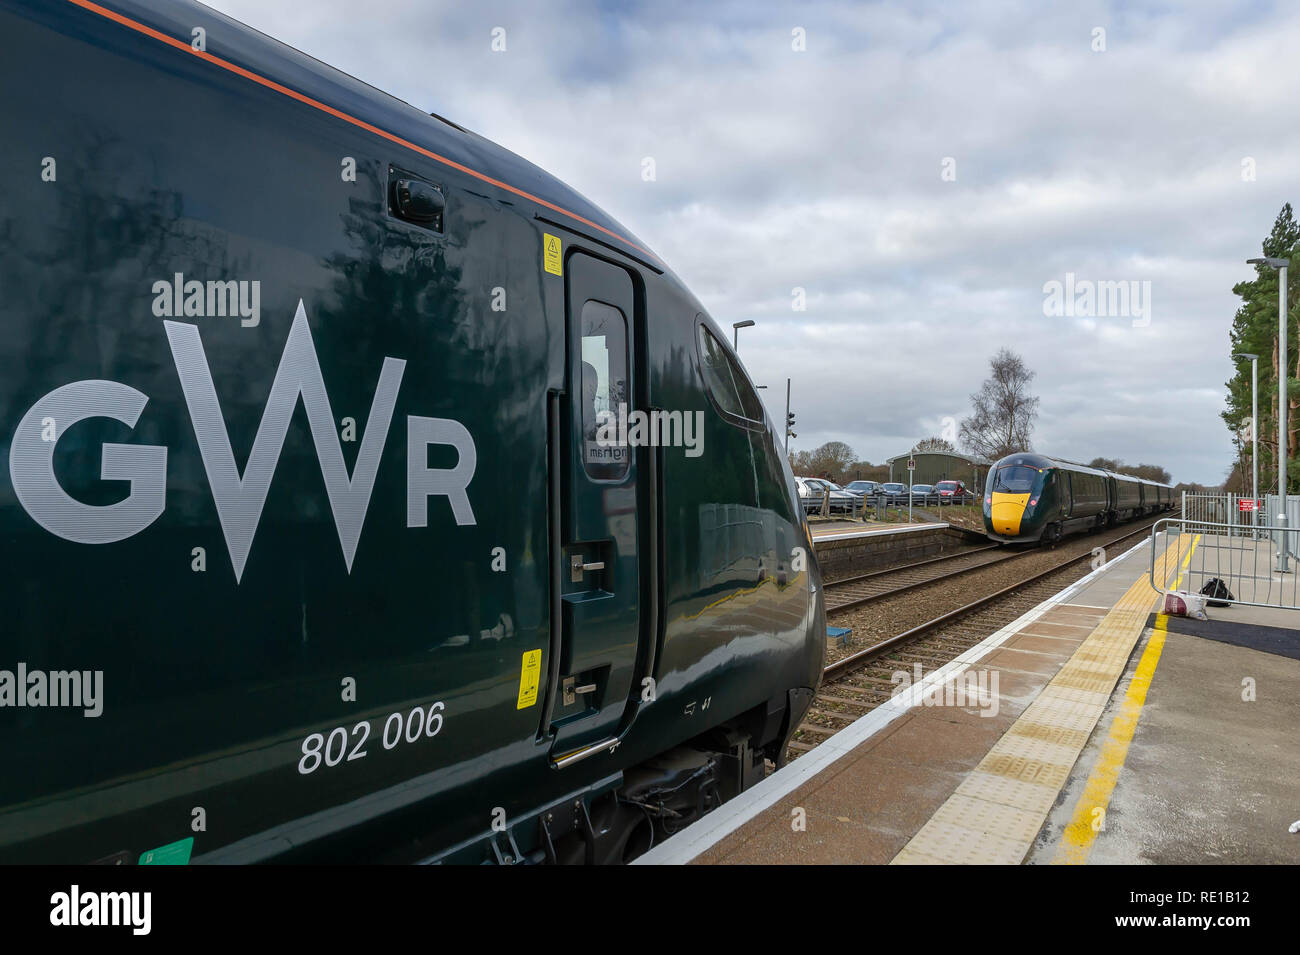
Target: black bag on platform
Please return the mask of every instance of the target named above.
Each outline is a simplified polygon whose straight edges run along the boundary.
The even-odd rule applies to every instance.
[[[1216,577],[1209,580],[1199,592],[1208,598],[1207,605],[1218,607],[1230,606],[1229,602],[1236,599],[1222,580]]]

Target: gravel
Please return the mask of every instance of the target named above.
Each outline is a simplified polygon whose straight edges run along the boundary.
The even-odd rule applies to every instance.
[[[823,584],[833,584],[849,578],[856,577],[864,574],[898,570],[912,566],[920,561],[941,557],[950,557],[969,552],[975,552],[983,549],[986,544],[972,543],[959,543],[952,547],[944,549],[927,557],[911,560],[903,559],[883,565],[867,567],[863,569],[856,568],[841,572],[833,576],[829,575],[823,578]]]
[[[847,646],[828,645],[826,660],[829,664],[1004,588],[1014,585],[1026,577],[1043,571],[1069,558],[1089,555],[1098,542],[1116,534],[1117,528],[1096,534],[1070,538],[1055,548],[1029,550],[1021,557],[980,570],[974,570],[952,580],[941,580],[895,597],[886,597],[861,607],[828,614],[828,625],[853,629]],[[1061,589],[1091,572],[1090,563],[1080,562],[1061,574]],[[1145,539],[1139,536],[1107,548],[1107,560],[1112,559]]]

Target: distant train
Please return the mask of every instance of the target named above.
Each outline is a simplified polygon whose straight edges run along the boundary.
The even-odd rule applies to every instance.
[[[1016,453],[1000,459],[990,470],[984,494],[984,522],[988,538],[1002,542],[1042,542],[1052,545],[1068,534],[1090,531],[1173,508],[1174,492],[1170,485],[1104,470],[1055,460],[1033,453]]]

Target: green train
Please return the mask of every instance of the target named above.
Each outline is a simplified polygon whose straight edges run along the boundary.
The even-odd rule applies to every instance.
[[[763,777],[769,760],[778,766],[821,678],[826,632],[818,564],[780,439],[724,334],[667,266],[612,218],[548,174],[461,126],[408,105],[200,5],[176,0],[0,0],[0,76],[9,95],[0,108],[0,327],[0,427],[9,468],[1,481],[0,862],[624,862]]]
[[[986,480],[983,509],[986,534],[992,540],[1002,542],[1041,542],[1052,545],[1068,534],[1099,529],[1150,514],[1171,510],[1174,504],[1174,491],[1170,485],[1053,459],[1034,453],[1017,453],[1002,458],[993,465]]]

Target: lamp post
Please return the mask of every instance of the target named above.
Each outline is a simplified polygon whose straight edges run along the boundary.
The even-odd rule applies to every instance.
[[[1281,502],[1281,511],[1277,519],[1282,530],[1277,560],[1278,573],[1288,573],[1289,542],[1286,531],[1287,523],[1287,383],[1289,372],[1289,364],[1287,340],[1287,275],[1290,259],[1272,257],[1247,259],[1248,264],[1258,265],[1262,264],[1278,270],[1279,276],[1279,329],[1278,333],[1279,351],[1279,413],[1278,450],[1279,478],[1278,491]]]
[[[1252,449],[1252,498],[1254,502],[1252,513],[1252,523],[1258,526],[1258,408],[1257,404],[1258,384],[1258,355],[1249,353],[1237,353],[1232,356],[1239,360],[1250,360],[1252,367],[1252,406],[1251,427]]]
[[[746,320],[733,323],[733,350],[738,351],[738,331],[742,328],[752,327],[756,324],[754,320]]]

